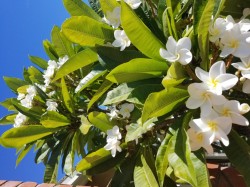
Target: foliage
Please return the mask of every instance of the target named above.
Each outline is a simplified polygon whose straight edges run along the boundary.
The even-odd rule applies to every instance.
[[[246,184],[250,186],[249,155],[249,133],[250,73],[250,11],[245,0],[237,1],[240,6],[234,6],[235,0],[182,0],[178,1],[164,0],[89,0],[90,7],[81,0],[62,0],[71,17],[60,26],[55,26],[51,32],[51,41],[47,40],[42,42],[49,60],[34,56],[29,56],[34,65],[24,70],[22,79],[4,76],[5,82],[17,97],[4,100],[1,105],[13,113],[0,118],[1,125],[14,124],[12,128],[1,135],[0,144],[5,147],[16,148],[18,152],[17,165],[33,147],[36,151],[35,162],[45,164],[44,182],[56,182],[60,161],[66,175],[72,175],[75,170],[91,176],[110,169],[116,171],[109,186],[147,186],[152,187],[175,186],[180,183],[188,183],[193,186],[211,187],[206,166],[206,154],[215,151],[224,151],[229,159],[244,177]],[[75,166],[75,157],[80,157],[81,161]],[[238,131],[235,125],[241,125],[243,130]]]

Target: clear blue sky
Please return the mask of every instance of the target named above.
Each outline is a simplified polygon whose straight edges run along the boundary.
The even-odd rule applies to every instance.
[[[62,23],[69,15],[63,6],[62,0],[1,0],[0,13],[0,24],[1,22],[0,31],[1,41],[0,48],[0,85],[1,89],[0,100],[1,101],[14,96],[5,84],[2,78],[4,76],[17,77],[22,78],[22,71],[24,67],[27,67],[32,65],[28,58],[28,55],[38,56],[48,60],[47,56],[43,50],[42,41],[46,39],[50,39],[50,32],[54,24],[60,26]],[[17,168],[15,168],[15,162],[16,158],[15,149],[7,149],[0,146],[0,180],[16,180],[42,182],[43,180],[43,174],[44,168],[43,164],[36,165],[34,162],[35,155],[32,150],[26,158],[21,162]],[[7,114],[6,109],[0,106],[0,117],[1,117]],[[13,126],[0,126],[0,135],[7,129]],[[63,175],[60,171],[60,179]]]

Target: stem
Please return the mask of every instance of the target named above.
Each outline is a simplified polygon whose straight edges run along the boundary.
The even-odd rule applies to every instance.
[[[190,66],[189,64],[185,66],[184,67],[189,76],[195,81],[200,82],[200,81],[197,76],[196,76],[194,72]]]
[[[212,48],[214,52],[212,57],[210,61],[210,65],[213,65],[218,58],[219,56],[219,49],[213,42],[212,44]]]
[[[234,56],[231,54],[230,54],[226,61],[226,68],[228,69],[230,66],[232,62]]]

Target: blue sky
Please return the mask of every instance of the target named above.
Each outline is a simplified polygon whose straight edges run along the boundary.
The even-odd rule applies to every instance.
[[[0,32],[1,39],[0,50],[0,89],[1,87],[0,102],[14,95],[6,85],[3,80],[2,76],[17,77],[22,78],[22,71],[24,67],[27,67],[32,65],[28,58],[28,55],[38,56],[48,60],[48,59],[43,49],[42,41],[46,39],[50,39],[50,32],[54,24],[60,26],[62,23],[69,15],[63,6],[62,0],[1,0],[0,13],[0,19],[1,23]],[[0,146],[0,180],[14,180],[29,181],[42,182],[43,178],[44,166],[41,164],[35,164],[34,159],[35,155],[32,150],[26,158],[21,162],[17,168],[15,166],[16,154],[14,149],[7,149]],[[7,114],[7,110],[0,106],[0,115],[1,117]],[[13,126],[0,126],[0,135],[6,130]],[[63,175],[60,171],[60,179]]]

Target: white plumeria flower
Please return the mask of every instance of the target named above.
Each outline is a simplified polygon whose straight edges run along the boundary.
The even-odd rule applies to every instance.
[[[112,129],[108,130],[107,131],[107,140],[106,138],[107,144],[103,147],[107,150],[111,150],[112,157],[115,157],[116,153],[116,151],[117,151],[121,152],[122,150],[120,146],[118,145],[120,145],[120,141],[119,141],[122,137],[120,131],[119,133],[119,128],[118,126],[114,126]]]
[[[33,100],[33,96],[29,95],[28,93],[23,100],[22,98],[21,102],[20,100],[21,105],[27,108],[31,108],[32,106]]]
[[[115,30],[114,33],[115,41],[111,44],[115,47],[120,47],[120,51],[123,51],[125,48],[130,46],[131,42],[127,36],[124,30]]]
[[[218,95],[222,95],[222,91],[227,90],[233,87],[238,81],[238,77],[232,74],[230,74],[226,73],[226,69],[225,64],[223,61],[218,61],[212,65],[209,71],[210,72],[207,72],[198,67],[195,70],[196,75],[203,83],[207,85],[210,91]]]
[[[58,65],[57,69],[59,69],[63,64],[69,60],[69,58],[66,54],[65,56],[61,58],[61,56],[58,60]]]
[[[188,86],[188,91],[190,96],[187,101],[186,104],[187,108],[191,109],[195,109],[200,107],[202,115],[208,115],[212,110],[212,106],[225,104],[224,103],[227,101],[226,98],[222,95],[218,95],[210,91],[207,85],[202,83],[193,83]]]
[[[232,66],[241,71],[241,75],[246,78],[249,79],[250,79],[250,56],[249,56],[245,58],[241,58],[241,62],[233,63],[232,62]]]
[[[110,121],[115,118],[118,118],[119,110],[116,109],[116,105],[115,104],[110,107],[110,112],[106,114],[110,117]]]
[[[230,100],[223,104],[225,105],[218,105],[214,106],[215,111],[219,113],[221,116],[230,117],[232,121],[232,123],[244,126],[248,126],[249,124],[248,120],[243,116],[241,115],[240,106],[241,106],[239,102],[240,101],[233,100]]]
[[[120,106],[119,114],[121,114],[123,118],[129,118],[130,117],[130,113],[134,110],[134,104],[129,103],[125,103]]]
[[[209,38],[210,41],[215,43],[216,42],[218,41],[226,30],[230,30],[233,26],[233,23],[228,21],[225,19],[221,18],[217,18],[214,23],[210,25],[209,30],[210,35]]]
[[[220,55],[221,57],[225,57],[231,54],[237,57],[242,58],[249,56],[249,49],[250,49],[246,41],[246,38],[249,37],[249,33],[242,33],[241,30],[241,25],[237,23],[238,24],[234,24],[233,28],[223,33],[223,34],[221,38],[222,50]]]
[[[58,104],[56,102],[49,100],[46,101],[47,111],[59,111],[57,110]]]
[[[26,116],[21,113],[18,113],[14,120],[14,125],[12,125],[16,128],[21,126],[25,124],[25,123],[28,119]]]
[[[174,62],[178,62],[182,64],[182,65],[186,65],[191,62],[192,58],[192,53],[190,52],[191,46],[191,41],[188,37],[184,37],[177,41],[176,43],[176,40],[171,36],[170,35],[166,44],[166,50],[162,48],[160,49],[160,53],[161,57],[168,61],[172,63]]]
[[[18,93],[18,95],[17,100],[21,100],[25,98],[25,94],[23,93]]]
[[[191,151],[195,151],[200,149],[202,147],[210,154],[214,153],[213,152],[213,149],[209,141],[209,136],[208,136],[209,134],[207,133],[197,132],[193,129],[191,127],[189,130],[188,128],[187,134],[189,138],[190,148],[191,146]]]
[[[250,106],[246,103],[242,103],[239,108],[241,114],[245,114],[250,111]]]
[[[29,86],[27,89],[27,94],[31,96],[32,97],[36,96],[36,92],[37,94],[35,86]]]
[[[136,9],[140,6],[141,2],[141,0],[124,0],[124,2],[126,2],[132,9]]]
[[[46,92],[46,86],[44,85],[40,85],[42,84],[35,83],[36,86],[40,88],[43,92]]]
[[[45,69],[43,77],[44,79],[44,83],[46,87],[49,86],[50,83],[52,78],[53,77],[55,72],[58,68],[58,66],[57,62],[53,60],[49,60],[48,62],[48,66],[46,70]]]
[[[119,27],[121,22],[120,20],[121,8],[122,7],[115,7],[112,12],[108,11],[106,13],[106,17],[103,18],[103,19],[106,23],[110,25],[115,29]]]
[[[250,94],[250,79],[246,79],[248,80],[244,81],[242,88],[242,91],[245,93]]]
[[[229,141],[227,136],[231,130],[232,126],[232,122],[230,118],[228,117],[222,117],[217,115],[213,110],[208,116],[197,119],[194,119],[190,121],[189,126],[199,133],[199,132],[206,133],[206,137],[208,137],[210,144],[216,140],[220,140],[226,146],[230,145],[229,144]]]

